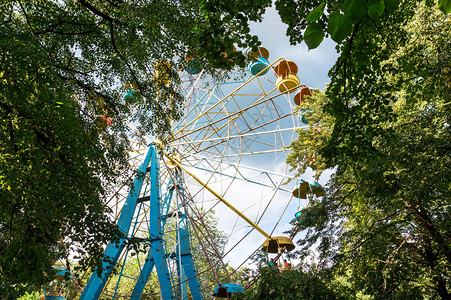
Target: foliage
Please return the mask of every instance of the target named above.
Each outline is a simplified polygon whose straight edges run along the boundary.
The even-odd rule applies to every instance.
[[[110,277],[109,281],[102,294],[102,298],[107,299],[111,299],[115,293],[120,297],[129,297],[131,296],[136,283],[135,277],[139,279],[140,271],[146,258],[147,254],[141,252],[137,253],[130,251],[128,253],[124,264],[120,263],[120,267],[123,268],[121,275],[120,270]],[[160,299],[159,288],[159,284],[157,274],[154,269],[142,293],[142,299]],[[119,276],[120,278],[120,283],[118,284]]]
[[[111,0],[33,1],[5,1],[0,4],[0,121],[0,287],[3,294],[18,290],[23,286],[41,286],[56,260],[65,258],[70,251],[83,255],[82,267],[98,265],[102,252],[100,245],[120,235],[107,217],[108,186],[127,183],[126,142],[128,121],[139,123],[139,131],[163,138],[168,135],[170,120],[178,117],[181,98],[177,91],[178,78],[175,71],[187,66],[185,55],[194,55],[203,69],[214,73],[216,68],[230,69],[234,65],[244,65],[245,57],[234,45],[242,48],[258,46],[257,38],[249,35],[249,21],[259,21],[271,0],[247,1],[206,0],[192,1],[139,1]],[[446,199],[449,158],[449,110],[449,19],[450,1],[377,0],[311,1],[276,0],[276,6],[292,43],[305,41],[310,48],[318,47],[325,36],[330,36],[339,44],[337,48],[341,55],[331,72],[331,83],[324,98],[323,112],[330,116],[330,123],[321,117],[324,127],[307,131],[315,140],[305,152],[301,146],[296,151],[301,159],[292,158],[294,167],[309,165],[320,171],[328,167],[339,166],[333,183],[334,195],[311,209],[319,232],[324,233],[321,246],[333,261],[345,261],[336,250],[358,242],[352,238],[363,234],[362,228],[385,229],[372,224],[387,222],[381,216],[398,216],[378,251],[361,252],[388,262],[385,269],[370,259],[359,261],[361,268],[352,274],[386,274],[373,282],[373,292],[390,291],[388,287],[401,283],[397,291],[411,288],[405,278],[421,278],[418,284],[425,293],[445,295],[449,264],[449,242]],[[336,230],[342,240],[332,249],[333,236],[327,236]],[[394,253],[402,256],[397,266],[387,253]],[[355,282],[359,288],[369,288],[368,281]],[[340,222],[347,225],[343,229],[332,227]],[[122,98],[126,90],[134,96]],[[408,264],[413,272],[403,272]]]
[[[307,97],[306,101],[302,102],[300,106],[296,108],[296,113],[303,116],[311,125],[307,128],[297,130],[298,136],[295,142],[291,144],[293,154],[287,157],[287,162],[291,167],[291,171],[296,170],[296,177],[305,172],[308,167],[317,171],[316,176],[319,177],[323,171],[330,166],[325,158],[318,151],[330,136],[333,130],[335,118],[322,109],[328,102],[326,95],[319,90],[314,90],[311,97]]]
[[[396,299],[449,298],[451,258],[450,253],[451,237],[449,233],[450,179],[451,148],[449,143],[451,139],[449,102],[450,88],[450,18],[434,7],[414,1],[402,1],[399,9],[372,26],[361,24],[352,39],[343,44],[341,55],[331,71],[331,82],[324,93],[318,93],[302,105],[312,110],[309,115],[312,121],[309,130],[299,131],[300,137],[292,143],[294,152],[288,160],[292,167],[304,169],[310,165],[306,158],[313,155],[323,163],[313,166],[320,171],[335,166],[336,172],[331,178],[327,195],[322,200],[316,199],[306,212],[305,222],[301,222],[301,230],[306,230],[306,236],[297,243],[302,247],[297,253],[304,258],[312,247],[317,247],[320,266],[331,269],[336,279],[341,278],[350,284],[354,294],[368,295],[378,299]],[[317,144],[311,140],[316,128],[321,132]]]
[[[196,270],[199,276],[201,286],[205,289],[203,294],[208,295],[213,294],[213,290],[218,284],[218,280],[222,283],[229,282],[227,275],[233,272],[227,264],[222,258],[224,254],[227,238],[224,232],[218,229],[218,220],[215,216],[213,210],[207,211],[191,207],[191,212],[189,217],[191,220],[190,232],[191,242],[191,250],[195,264]]]
[[[261,278],[243,294],[238,294],[233,296],[232,299],[246,299],[250,300],[279,299],[336,299],[336,295],[327,286],[318,274],[309,273],[305,273],[300,270],[291,270],[280,273],[276,273],[265,267],[261,269]]]
[[[34,292],[30,293],[26,293],[17,299],[20,300],[39,300],[40,298],[39,293],[37,292]]]
[[[324,36],[329,36],[336,42],[340,44],[347,40],[352,40],[355,35],[360,31],[362,26],[376,26],[388,19],[390,19],[401,10],[405,9],[405,4],[415,1],[387,0],[355,0],[333,1],[319,1],[315,0],[309,1],[275,0],[276,7],[283,22],[288,25],[287,34],[290,38],[290,43],[295,44],[304,41],[310,50],[316,48],[321,44]],[[448,14],[451,10],[451,1],[447,0],[438,0],[437,4],[444,14]],[[429,7],[433,1],[425,1]]]
[[[236,64],[244,65],[244,55],[233,48],[235,42],[241,47],[256,46],[256,37],[250,36],[248,26],[236,9],[249,10],[253,12],[244,20],[259,20],[261,10],[252,8],[250,4],[237,4],[233,11],[221,13],[221,22],[217,23],[208,16],[215,13],[206,1],[84,1],[1,1],[0,6],[0,206],[0,293],[6,294],[23,286],[39,286],[48,279],[44,274],[51,274],[53,262],[75,252],[85,258],[81,266],[93,266],[99,263],[102,252],[100,245],[115,238],[119,234],[107,215],[109,211],[107,205],[109,186],[128,184],[127,145],[124,138],[132,136],[127,130],[126,122],[139,122],[139,132],[154,135],[161,138],[168,134],[171,119],[177,119],[182,98],[177,92],[178,79],[175,70],[186,67],[185,55],[188,51],[199,56],[201,67],[214,74],[216,68],[230,68]],[[131,96],[121,97],[127,90]]]

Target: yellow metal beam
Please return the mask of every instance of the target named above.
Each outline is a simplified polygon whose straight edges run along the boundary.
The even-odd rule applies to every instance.
[[[173,163],[175,164],[192,177],[205,188],[222,202],[243,219],[247,222],[264,236],[269,239],[270,235],[243,214],[237,209],[233,206],[217,193],[213,190],[206,184],[193,174],[185,169],[179,162],[173,159],[165,152],[164,151],[165,156]]]

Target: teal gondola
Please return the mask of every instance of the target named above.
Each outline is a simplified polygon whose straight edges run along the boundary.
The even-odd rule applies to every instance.
[[[310,188],[311,192],[317,196],[318,197],[322,196],[324,194],[324,190],[322,186],[317,182],[315,181],[312,182],[314,183],[310,183]]]
[[[308,120],[305,116],[305,114],[312,111],[313,110],[308,109],[306,110],[301,110],[300,113],[301,116],[300,117],[301,122],[305,124],[309,124]]]
[[[269,71],[270,67],[269,69],[270,64],[268,60],[269,58],[269,52],[266,48],[262,47],[259,47],[257,51],[249,51],[248,54],[251,59],[251,61],[248,66],[249,70],[250,71],[252,75],[258,75],[258,76],[266,74]]]
[[[133,90],[131,89],[130,88],[124,96],[123,95],[123,100],[127,103],[131,102],[133,98]]]
[[[262,75],[266,74],[269,70],[269,66],[270,64],[268,60],[262,57],[259,57],[257,60],[249,64],[248,68],[252,75]],[[265,69],[266,67],[266,71]]]
[[[199,61],[197,59],[191,58],[193,59],[188,60],[187,67],[187,72],[190,74],[195,75],[200,73],[200,70],[198,69]]]
[[[213,296],[219,298],[229,298],[230,294],[237,293],[244,293],[245,291],[243,287],[241,285],[232,283],[224,283],[226,284],[221,284],[216,287],[214,291]]]

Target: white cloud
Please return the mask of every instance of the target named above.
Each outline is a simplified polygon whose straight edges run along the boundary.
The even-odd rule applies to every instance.
[[[307,200],[291,199],[291,193],[296,183],[295,179],[288,185],[281,185],[289,192],[280,190],[274,194],[274,189],[266,186],[277,185],[286,179],[275,175],[288,173],[285,161],[286,153],[280,152],[276,154],[271,154],[247,156],[239,160],[239,165],[252,167],[256,169],[239,168],[240,173],[233,172],[226,163],[220,171],[228,176],[215,175],[209,180],[211,173],[193,169],[189,169],[204,181],[211,181],[209,186],[222,195],[227,190],[223,197],[255,223],[261,217],[266,207],[266,211],[258,225],[269,234],[274,230],[273,236],[282,236],[283,232],[291,229],[289,222],[293,219],[298,207],[305,207]],[[286,36],[286,26],[281,21],[275,9],[271,8],[265,13],[263,22],[252,25],[252,34],[258,35],[264,46],[270,53],[270,62],[282,57],[292,60],[298,65],[300,82],[315,88],[324,88],[329,79],[327,74],[337,57],[334,43],[330,40],[326,40],[316,49],[309,51],[304,44],[292,46]],[[230,209],[223,204],[217,204],[214,209],[219,221],[218,227],[230,236],[227,250],[239,242],[250,229],[249,225]],[[237,247],[232,250],[225,260],[230,262],[233,267],[237,267],[265,241],[265,237],[254,229]],[[197,196],[197,200],[208,208],[218,201],[207,190]],[[192,188],[189,192],[193,195],[200,186],[186,175],[186,180]],[[311,181],[314,174],[313,170],[309,169],[300,178]],[[324,185],[327,181],[330,175],[329,171],[320,177],[320,183]],[[238,178],[242,176],[248,180],[232,179],[229,176],[234,176]],[[265,173],[255,169],[265,170],[272,173]],[[229,162],[225,158],[224,163]],[[213,166],[216,162],[210,162]],[[275,141],[267,141],[271,143]]]

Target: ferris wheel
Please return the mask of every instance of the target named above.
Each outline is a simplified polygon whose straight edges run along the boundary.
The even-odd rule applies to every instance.
[[[236,281],[235,272],[246,263],[255,252],[260,250],[277,255],[294,249],[293,236],[282,236],[290,227],[288,223],[298,211],[296,198],[305,199],[315,186],[299,180],[286,181],[293,179],[285,162],[291,141],[296,137],[296,129],[306,126],[307,120],[294,109],[312,91],[297,78],[298,69],[295,62],[282,58],[269,62],[269,51],[262,47],[252,53],[248,69],[213,77],[191,67],[180,73],[180,92],[185,98],[182,119],[173,122],[172,134],[163,141],[133,142],[130,161],[137,169],[132,186],[119,188],[109,204],[114,212],[114,218],[124,235],[119,243],[106,246],[105,254],[116,267],[116,272],[105,266],[100,278],[94,271],[82,292],[80,299],[116,299],[122,297],[133,299],[159,294],[163,299],[195,299],[228,298],[232,293],[245,291],[241,283]],[[152,290],[147,283],[152,280],[158,282],[159,290]],[[127,241],[133,240],[142,246],[128,247]],[[212,224],[218,230],[211,231]]]

